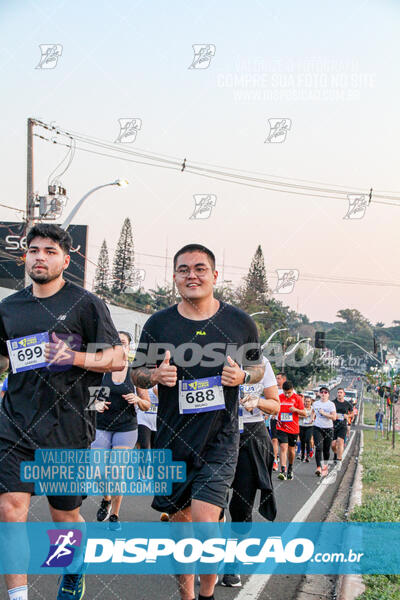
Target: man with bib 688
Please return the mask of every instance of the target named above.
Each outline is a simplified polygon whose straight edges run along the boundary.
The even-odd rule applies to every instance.
[[[186,461],[187,481],[174,483],[171,496],[155,496],[152,505],[157,511],[169,513],[171,522],[218,522],[227,502],[227,493],[234,477],[239,447],[238,407],[239,403],[239,386],[244,383],[257,383],[263,378],[264,369],[256,326],[250,317],[241,310],[214,298],[213,289],[217,279],[214,254],[202,245],[190,244],[178,251],[174,258],[174,277],[181,300],[178,304],[158,312],[151,316],[144,326],[132,374],[134,384],[141,388],[149,388],[157,384],[159,399],[155,448],[171,448],[173,461]],[[182,600],[194,600],[194,575],[179,575],[179,586]],[[199,600],[213,599],[216,575],[201,575]]]

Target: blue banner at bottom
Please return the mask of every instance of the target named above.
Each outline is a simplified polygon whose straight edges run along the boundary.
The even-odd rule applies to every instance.
[[[400,574],[400,523],[394,523],[203,523],[146,523],[131,522],[122,524],[122,529],[116,532],[109,529],[107,523],[0,523],[0,573],[26,573],[45,574],[83,571],[95,574],[171,574],[194,573],[293,574],[366,574]]]

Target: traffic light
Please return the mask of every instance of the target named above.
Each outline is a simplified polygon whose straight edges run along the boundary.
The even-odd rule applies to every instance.
[[[317,348],[321,349],[325,348],[325,332],[321,332],[317,331],[315,334],[315,348]]]

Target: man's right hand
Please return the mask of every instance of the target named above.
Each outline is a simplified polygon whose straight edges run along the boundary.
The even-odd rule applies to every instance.
[[[173,365],[170,365],[170,360],[171,356],[169,350],[167,350],[163,361],[160,365],[156,370],[156,382],[169,387],[175,387],[177,380],[177,367]]]

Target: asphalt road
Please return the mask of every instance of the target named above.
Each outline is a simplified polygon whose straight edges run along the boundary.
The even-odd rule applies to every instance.
[[[174,575],[87,575],[86,580],[86,589],[85,600],[180,600]],[[278,508],[277,521],[291,521],[296,514],[323,480],[315,476],[315,462],[305,463],[295,460],[294,479],[290,481],[280,481],[274,473],[274,486]],[[120,516],[122,521],[145,522],[158,522],[159,514],[150,507],[151,497],[124,497]],[[29,600],[49,600],[57,598],[57,583],[58,577],[53,575],[43,576],[29,575]],[[339,481],[325,486],[326,490],[317,505],[312,511],[308,520],[313,521],[324,520]],[[29,521],[50,521],[46,498],[42,497],[32,497]],[[90,497],[83,503],[82,514],[86,521],[94,521],[101,497]],[[225,588],[219,585],[215,595],[220,600],[235,599],[241,588]],[[264,521],[257,511],[258,499],[256,498],[253,521]],[[345,378],[340,385],[349,387],[354,378]],[[7,597],[5,585],[1,582],[1,592],[4,598]],[[260,598],[270,598],[267,589],[261,594]],[[333,400],[336,396],[336,388],[329,395]],[[249,578],[241,577],[244,584]],[[354,381],[354,388],[359,383]],[[345,462],[343,469],[347,468]]]

